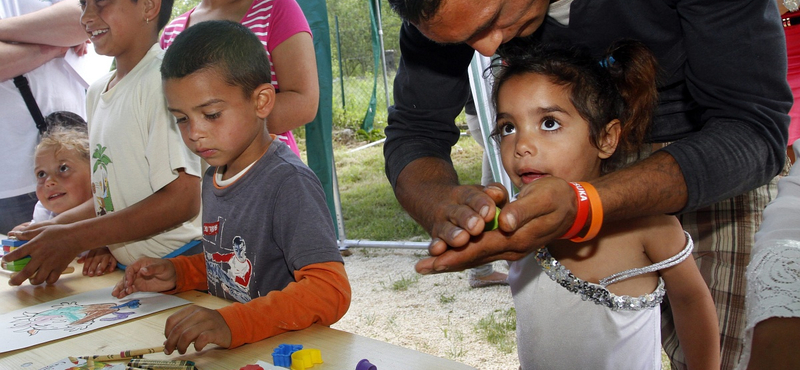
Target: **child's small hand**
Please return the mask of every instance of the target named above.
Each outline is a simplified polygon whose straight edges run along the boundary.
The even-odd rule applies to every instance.
[[[83,276],[100,276],[112,272],[116,269],[116,264],[117,262],[107,247],[101,247],[88,251],[85,256],[79,257],[78,262],[84,264],[83,271]]]
[[[222,316],[218,311],[194,305],[181,309],[181,310],[170,316],[167,320],[165,328],[165,335],[167,338],[164,343],[165,353],[171,354],[176,348],[180,354],[184,354],[191,343],[194,343],[195,350],[200,351],[209,343],[213,343],[226,348],[230,346],[232,338],[230,329]]]
[[[117,298],[122,298],[137,291],[150,292],[161,292],[174,289],[176,282],[176,274],[174,265],[169,260],[145,257],[138,260],[126,268],[125,275],[121,281],[117,283],[112,291],[112,295]]]

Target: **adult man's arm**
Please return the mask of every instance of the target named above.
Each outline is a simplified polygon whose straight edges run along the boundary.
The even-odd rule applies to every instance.
[[[86,41],[88,37],[80,22],[81,10],[78,0],[64,0],[40,10],[19,16],[0,19],[0,41],[69,47],[74,46]]]
[[[761,2],[744,4],[732,11],[736,17],[715,17],[716,23],[709,23],[703,2],[684,1],[679,10],[686,13],[684,31],[692,35],[686,37],[687,63],[687,85],[697,103],[704,107],[701,130],[628,169],[611,174],[594,182],[601,196],[607,220],[620,220],[636,216],[692,210],[744,192],[765,183],[779,171],[783,163],[788,111],[791,96],[785,81],[785,57],[775,4],[765,0]],[[430,187],[432,179],[453,182],[454,175],[442,176],[442,167],[412,170],[416,167],[412,161],[397,178],[395,189],[401,204],[437,238],[444,240],[431,246],[431,253],[438,257],[421,261],[417,266],[419,272],[458,270],[498,259],[516,259],[564,232],[574,218],[575,202],[565,181],[536,181],[527,192],[534,195],[505,206],[500,217],[500,228],[507,234],[486,233],[464,244],[465,235],[457,229],[469,229],[472,234],[475,217],[486,201],[474,201],[475,195],[461,196],[454,204],[445,192],[439,199],[416,184],[427,184],[428,188],[441,192],[442,188]],[[756,50],[730,47],[733,40],[745,43]],[[714,30],[730,30],[723,41]],[[434,200],[425,211],[425,196]],[[387,169],[391,159],[387,148]],[[770,67],[754,69],[753,65]]]
[[[19,44],[0,42],[0,81],[5,81],[22,74],[27,73],[39,67],[54,58],[63,56],[69,48],[48,45],[26,44]]]
[[[394,84],[395,103],[389,110],[389,124],[386,130],[387,139],[384,149],[386,172],[400,203],[418,223],[430,233],[439,217],[433,214],[455,200],[443,195],[458,186],[457,176],[450,160],[450,148],[457,142],[460,132],[453,121],[465,105],[469,89],[467,69],[474,52],[468,45],[440,45],[429,40],[410,24],[404,23],[401,28],[400,45],[402,56]]]
[[[726,8],[722,17],[710,16],[720,4],[712,0],[693,0],[677,2],[686,56],[684,70],[688,92],[699,107],[701,128],[663,149],[673,157],[682,171],[687,190],[686,203],[680,212],[691,211],[749,191],[768,182],[781,171],[785,161],[789,120],[788,113],[793,100],[786,78],[787,64],[784,34],[776,4],[773,0],[738,2]],[[724,30],[724,37],[720,37],[720,30]]]

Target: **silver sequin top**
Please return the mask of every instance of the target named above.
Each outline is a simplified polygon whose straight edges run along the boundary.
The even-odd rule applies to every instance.
[[[596,304],[608,307],[615,311],[622,310],[636,311],[650,308],[660,305],[666,292],[663,280],[659,277],[659,283],[656,289],[651,293],[636,297],[626,295],[618,296],[610,292],[606,287],[611,284],[639,275],[656,271],[676,265],[686,259],[691,253],[693,249],[693,242],[691,236],[684,231],[687,240],[685,248],[676,255],[666,260],[645,267],[626,270],[601,279],[599,284],[591,283],[578,278],[570,271],[551,256],[546,247],[539,249],[536,254],[536,260],[550,278],[571,292],[579,295],[584,300],[591,300]]]

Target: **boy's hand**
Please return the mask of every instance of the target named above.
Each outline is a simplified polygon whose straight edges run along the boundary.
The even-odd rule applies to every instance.
[[[14,227],[11,231],[19,231],[23,230],[28,227],[31,223],[29,222],[25,222]]]
[[[160,292],[174,289],[176,282],[176,274],[174,265],[169,260],[145,257],[138,260],[126,268],[125,275],[121,281],[117,283],[112,291],[112,295],[117,298],[122,298],[137,291],[150,292]]]
[[[81,256],[77,261],[84,264],[83,271],[83,276],[100,276],[112,272],[116,269],[116,260],[107,247],[102,247],[94,249],[87,252],[85,256]]]
[[[194,305],[181,309],[181,310],[170,316],[167,320],[165,328],[165,335],[167,338],[164,344],[166,354],[171,354],[176,348],[180,354],[184,354],[191,343],[194,343],[195,350],[200,351],[209,343],[213,343],[226,348],[230,346],[232,338],[230,329],[222,316],[218,311]]]

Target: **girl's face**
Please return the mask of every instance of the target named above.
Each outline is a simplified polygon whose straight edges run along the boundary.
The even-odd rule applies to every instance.
[[[43,148],[36,151],[34,173],[37,179],[36,196],[46,209],[56,213],[61,213],[83,203],[92,197],[91,184],[91,175],[89,161],[73,151],[66,149],[56,150],[52,148]]]
[[[618,121],[613,121],[606,129],[612,133],[604,136],[601,145],[605,150],[600,150],[591,143],[589,123],[582,118],[570,100],[570,90],[568,86],[557,85],[551,82],[549,78],[538,74],[526,73],[511,77],[499,88],[497,99],[497,125],[496,131],[500,140],[500,149],[504,167],[512,181],[519,188],[542,177],[553,176],[569,181],[583,181],[599,177],[601,160],[610,157],[616,146],[616,137],[612,134],[619,131]],[[613,143],[609,143],[608,138],[613,138]]]

